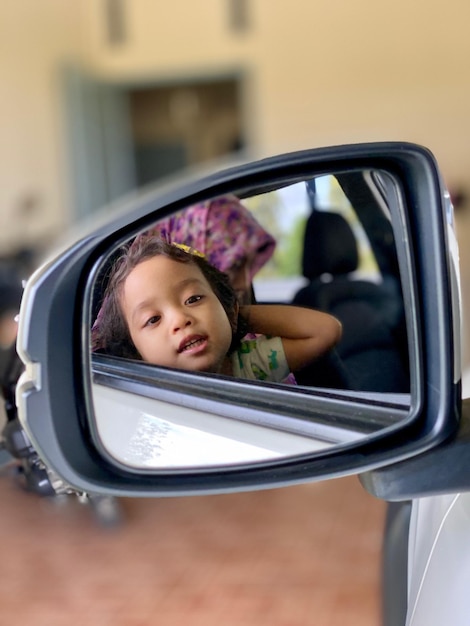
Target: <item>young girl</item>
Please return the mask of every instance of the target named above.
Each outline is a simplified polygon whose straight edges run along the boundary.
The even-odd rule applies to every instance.
[[[234,290],[227,276],[211,265],[200,252],[179,244],[170,244],[157,237],[138,237],[117,262],[110,278],[100,314],[99,322],[92,331],[94,345],[100,345],[104,352],[118,356],[143,360],[158,365],[193,371],[219,373],[243,378],[281,382],[293,371],[304,366],[333,347],[341,337],[341,325],[333,316],[313,310],[282,305],[263,305],[239,306]],[[243,339],[248,332],[260,335],[249,339]]]

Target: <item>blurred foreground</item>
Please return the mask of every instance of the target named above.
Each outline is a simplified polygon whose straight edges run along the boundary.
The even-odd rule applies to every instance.
[[[45,499],[23,491],[4,473],[0,479],[2,553],[0,603],[0,626],[32,622],[37,626],[72,626],[86,624],[122,626],[178,625],[271,626],[377,626],[380,622],[380,556],[385,504],[366,494],[355,477],[268,491],[212,496],[159,499],[120,499],[124,521],[113,529],[101,526],[90,509],[75,499]]]

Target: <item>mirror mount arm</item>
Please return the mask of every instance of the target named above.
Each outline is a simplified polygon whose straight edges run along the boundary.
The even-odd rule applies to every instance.
[[[417,456],[401,462],[364,473],[358,476],[364,488],[375,497],[389,501],[404,501],[429,496],[470,491],[470,474],[468,463],[470,456],[470,397],[462,401],[462,414],[458,431],[456,435],[437,447]]]

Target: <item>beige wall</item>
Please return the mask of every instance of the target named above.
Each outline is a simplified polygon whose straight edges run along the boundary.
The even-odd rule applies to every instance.
[[[272,150],[289,143],[295,146],[369,140],[395,139],[422,142],[435,151],[449,179],[467,179],[470,166],[469,134],[470,74],[470,43],[467,26],[470,18],[470,5],[462,0],[446,2],[410,0],[381,3],[371,0],[318,0],[311,2],[294,1],[287,3],[273,3],[269,21],[260,21],[260,47],[261,79],[262,139]],[[287,45],[281,45],[287,32],[292,34]],[[257,4],[259,10],[267,4],[260,0]],[[277,58],[270,64],[273,52]]]
[[[375,0],[279,0],[248,0],[251,30],[241,34],[230,32],[228,25],[228,0],[201,0],[195,3],[177,0],[170,3],[156,0],[136,0],[127,3],[129,43],[123,49],[114,51],[105,44],[102,14],[96,11],[96,0],[88,0],[92,64],[99,73],[116,79],[140,76],[156,78],[218,71],[231,66],[245,68],[249,76],[249,112],[253,141],[263,153],[336,143],[390,139],[416,141],[429,146],[436,154],[450,183],[466,181],[470,167],[469,135],[470,85],[470,40],[468,36],[470,4],[464,0],[451,0],[444,4],[435,0],[397,0],[392,3],[379,3]]]
[[[250,141],[261,154],[336,143],[376,140],[407,140],[421,142],[434,150],[449,184],[469,185],[470,159],[470,39],[467,32],[470,21],[470,4],[465,0],[450,0],[446,3],[429,0],[396,0],[392,3],[379,3],[375,0],[247,0],[251,29],[244,33],[232,33],[228,26],[228,0],[128,0],[124,2],[128,37],[125,46],[112,47],[107,43],[102,0],[18,0],[14,2],[4,1],[0,4],[0,59],[2,106],[0,245],[8,246],[15,239],[13,214],[28,198],[36,199],[42,217],[29,227],[33,237],[47,230],[59,230],[68,220],[67,147],[62,124],[60,95],[57,82],[58,70],[65,61],[73,60],[101,78],[109,81],[151,80],[221,73],[233,68],[245,70],[247,78],[246,118]]]
[[[58,71],[64,61],[82,58],[80,12],[74,8],[75,3],[53,0],[38,2],[27,0],[12,2],[5,0],[0,3],[0,243],[0,254],[18,246],[22,241],[33,242],[61,229],[70,220],[65,200],[66,172],[64,165],[65,149],[61,125],[62,114],[58,88]]]

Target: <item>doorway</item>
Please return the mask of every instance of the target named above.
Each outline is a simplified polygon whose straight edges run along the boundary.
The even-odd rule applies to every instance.
[[[244,79],[241,74],[191,79],[161,83],[133,84],[113,84],[97,81],[75,68],[67,68],[63,80],[67,133],[67,148],[70,166],[71,202],[75,219],[83,218],[136,188],[150,184],[184,169],[243,149],[246,143],[243,98]]]
[[[184,83],[166,86],[156,86],[129,90],[129,105],[137,186],[144,185],[188,167],[220,157],[243,148],[244,144],[240,89],[240,80],[235,78]]]

